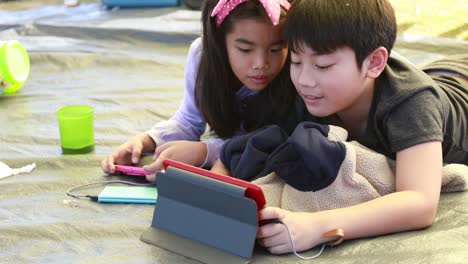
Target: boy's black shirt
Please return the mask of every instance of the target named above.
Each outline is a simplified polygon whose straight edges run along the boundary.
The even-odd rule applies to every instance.
[[[389,59],[385,70],[376,82],[372,105],[369,114],[368,125],[365,135],[357,141],[395,160],[397,152],[415,145],[432,141],[442,141],[444,163],[455,163],[468,164],[468,139],[465,137],[468,131],[468,87],[464,87],[454,79],[448,76],[430,76],[403,58],[397,55],[392,55]],[[459,58],[455,61],[447,60],[443,63],[436,63],[438,71],[455,71],[468,77],[468,56]],[[431,64],[423,68],[427,70],[434,69]]]

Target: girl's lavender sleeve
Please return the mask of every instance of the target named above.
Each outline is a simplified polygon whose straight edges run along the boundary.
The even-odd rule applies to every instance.
[[[201,136],[205,132],[206,126],[206,122],[195,103],[195,83],[201,55],[201,38],[198,38],[191,44],[188,55],[185,70],[185,86],[184,97],[178,110],[173,117],[168,120],[159,122],[146,132],[154,141],[158,146],[170,141],[182,140],[199,141]],[[224,140],[215,138],[204,141],[207,145],[208,152],[207,157],[203,165],[210,167],[219,156],[219,151]]]

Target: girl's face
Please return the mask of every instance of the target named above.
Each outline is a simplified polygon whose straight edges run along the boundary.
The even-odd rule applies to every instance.
[[[285,42],[282,37],[282,26],[273,26],[269,20],[243,19],[234,23],[232,31],[226,35],[226,44],[229,62],[232,70],[235,75],[243,85],[252,90],[262,90],[278,75],[285,63],[287,55],[287,47]]]
[[[371,87],[364,71],[359,68],[356,61],[354,51],[350,48],[346,47],[338,49],[332,53],[323,55],[319,54],[303,44],[301,48],[302,52],[296,53],[291,52],[291,65],[290,72],[291,78],[299,94],[303,99],[309,112],[315,116],[324,117],[336,114],[358,114],[364,106],[371,103],[372,91]]]

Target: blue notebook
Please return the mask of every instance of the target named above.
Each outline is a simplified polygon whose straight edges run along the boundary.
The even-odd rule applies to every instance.
[[[106,186],[103,190],[98,196],[98,202],[103,203],[127,203],[150,204],[156,204],[157,196],[157,187],[147,186]]]

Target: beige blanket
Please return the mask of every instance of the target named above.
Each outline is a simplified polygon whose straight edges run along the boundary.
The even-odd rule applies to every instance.
[[[346,142],[347,133],[343,128],[330,126],[331,128],[328,138],[335,141],[340,141],[346,145],[346,157],[342,164],[338,175],[332,184],[320,190],[316,191],[302,192],[290,186],[273,172],[254,181],[261,186],[265,195],[268,205],[282,208],[293,211],[306,211],[311,212],[351,206],[371,200],[395,191],[395,169],[394,162],[386,158],[385,156],[375,152],[356,142]],[[467,190],[468,176],[468,166],[461,164],[448,164],[443,167],[442,187],[441,192],[454,192]]]

